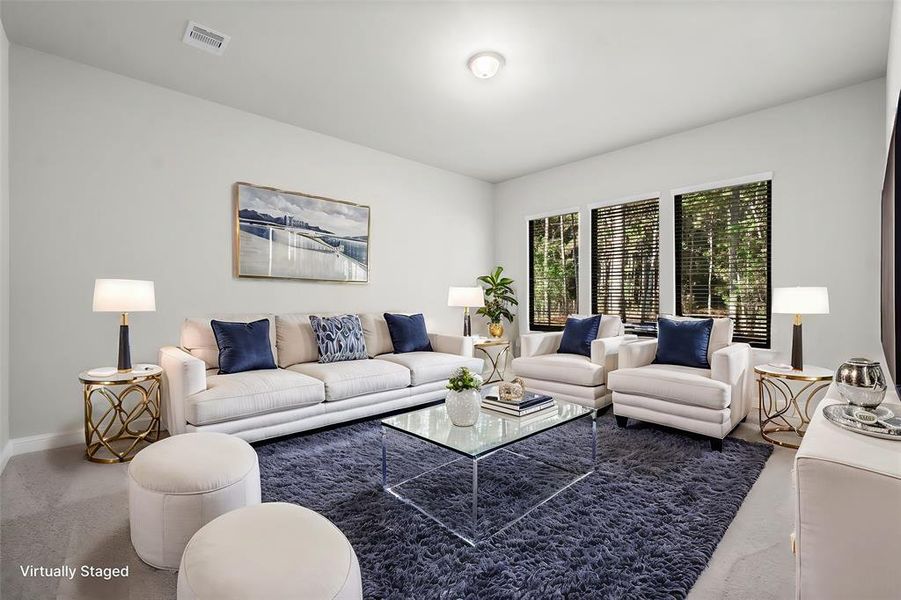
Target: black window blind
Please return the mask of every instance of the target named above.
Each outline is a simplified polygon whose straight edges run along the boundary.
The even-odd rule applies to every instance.
[[[675,196],[675,242],[676,310],[679,315],[698,317],[730,316],[734,322],[733,341],[750,343],[753,347],[770,347],[771,190],[771,180],[682,194]]]
[[[578,313],[578,231],[579,225],[578,212],[529,220],[529,317],[530,329],[537,331],[562,329],[569,314]]]
[[[655,198],[633,202],[596,208],[592,210],[591,223],[592,280],[591,285],[592,306],[595,314],[619,315],[630,332],[653,335],[656,330],[656,320],[659,310],[659,200]]]

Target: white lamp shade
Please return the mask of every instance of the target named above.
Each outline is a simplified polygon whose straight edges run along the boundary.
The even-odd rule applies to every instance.
[[[484,307],[484,299],[483,288],[479,287],[450,287],[448,295],[448,306],[455,307]]]
[[[116,279],[95,279],[93,306],[93,312],[130,312],[155,311],[154,281]]]
[[[826,287],[785,287],[773,289],[772,304],[772,312],[780,314],[829,314],[829,306],[828,292]]]

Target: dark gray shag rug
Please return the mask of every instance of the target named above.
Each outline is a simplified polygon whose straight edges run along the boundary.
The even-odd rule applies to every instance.
[[[631,421],[627,429],[618,429],[610,411],[598,418],[598,448],[595,472],[547,502],[516,524],[474,548],[381,489],[381,430],[378,419],[257,445],[261,468],[263,501],[288,501],[316,510],[334,522],[350,540],[360,561],[365,598],[466,599],[683,598],[698,578],[771,453],[772,446],[727,438],[722,453],[709,450],[708,440]],[[499,523],[560,484],[560,472],[502,451],[479,464],[480,510]],[[471,469],[468,461],[459,461],[404,486],[407,494],[449,520],[467,515]],[[590,424],[587,418],[528,440],[514,447],[518,453],[562,466],[586,455]],[[389,440],[389,470],[392,482],[454,459],[454,454],[394,433]]]

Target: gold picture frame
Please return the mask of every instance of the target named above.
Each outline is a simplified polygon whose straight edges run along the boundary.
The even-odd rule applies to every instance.
[[[236,278],[295,280],[340,283],[369,283],[370,258],[371,206],[245,182],[237,182],[233,184],[234,254],[233,267]]]

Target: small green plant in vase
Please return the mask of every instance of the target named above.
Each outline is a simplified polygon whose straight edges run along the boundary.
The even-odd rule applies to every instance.
[[[482,376],[463,366],[455,370],[450,378],[446,387],[450,390],[446,398],[445,404],[448,416],[452,423],[456,426],[466,427],[474,425],[478,419],[480,410],[481,398],[480,389],[483,383]]]
[[[503,276],[503,267],[497,266],[493,272],[476,278],[484,287],[485,306],[478,309],[477,314],[487,317],[489,322],[489,332],[492,337],[498,338],[502,336],[504,331],[502,319],[512,322],[514,315],[510,308],[518,305],[512,285],[515,281],[510,278]]]

